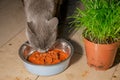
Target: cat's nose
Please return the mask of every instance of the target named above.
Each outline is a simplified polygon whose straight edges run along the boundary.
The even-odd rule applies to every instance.
[[[50,49],[44,49],[46,50],[40,49],[36,50],[41,53],[44,53],[48,51]]]

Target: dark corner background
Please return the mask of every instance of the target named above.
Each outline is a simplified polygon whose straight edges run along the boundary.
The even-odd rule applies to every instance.
[[[60,7],[60,12],[58,17],[59,19],[58,33],[58,38],[68,38],[73,35],[76,31],[75,31],[74,27],[70,27],[69,24],[69,22],[72,20],[67,18],[72,15],[74,12],[76,8],[77,6],[78,8],[79,2],[81,0],[63,0],[63,2],[61,6]]]

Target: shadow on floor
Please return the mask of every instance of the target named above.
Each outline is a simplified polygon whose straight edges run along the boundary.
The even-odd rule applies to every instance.
[[[116,56],[112,67],[115,66],[120,63],[120,48],[118,48]]]
[[[80,0],[65,0],[61,6],[59,18],[60,23],[58,27],[58,38],[62,38],[66,39],[72,43],[70,44],[72,44],[74,49],[74,53],[71,59],[70,65],[74,64],[75,63],[81,58],[83,54],[83,50],[81,46],[82,45],[80,45],[76,42],[72,40],[70,40],[70,36],[71,37],[75,34],[77,30],[76,31],[74,26],[72,27],[70,27],[69,22],[70,22],[74,19],[67,18],[72,15],[73,15],[73,14],[76,9],[76,7],[78,7],[79,2],[78,1]]]
[[[73,15],[74,11],[75,11],[78,4],[78,1],[80,0],[64,0],[63,4],[61,6],[59,18],[59,23],[60,21],[58,28],[58,37],[67,38],[73,35],[75,35],[73,34],[77,31],[75,31],[75,27],[70,27],[69,22],[70,22],[74,19],[67,18],[72,15]]]
[[[73,46],[74,51],[73,54],[72,58],[71,59],[70,65],[74,64],[75,63],[81,58],[83,54],[83,50],[81,46],[82,45],[80,45],[76,42],[72,40],[69,40]]]

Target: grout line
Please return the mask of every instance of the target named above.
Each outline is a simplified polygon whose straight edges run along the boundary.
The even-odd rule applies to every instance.
[[[25,28],[26,27],[22,28],[19,32],[14,35],[12,36],[14,37],[12,37],[3,44],[0,46],[0,49],[2,47],[10,41],[20,33],[25,29]]]
[[[36,80],[40,77],[38,76],[34,79]]]
[[[111,80],[112,80],[115,73],[116,72],[119,65],[120,64],[118,64],[115,69],[112,75]]]

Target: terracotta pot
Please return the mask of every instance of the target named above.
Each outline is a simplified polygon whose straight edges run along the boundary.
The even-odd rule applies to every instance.
[[[84,38],[85,48],[86,52],[87,60],[88,65],[92,67],[95,67],[95,69],[100,70],[105,70],[109,69],[112,65],[114,61],[115,57],[119,44],[119,42],[114,43],[110,44],[96,44],[92,42],[91,42]]]

